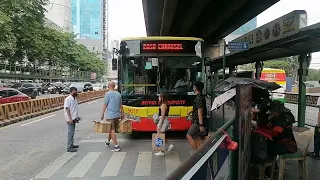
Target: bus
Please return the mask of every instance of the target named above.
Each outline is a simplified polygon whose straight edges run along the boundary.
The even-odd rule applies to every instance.
[[[158,97],[161,92],[166,92],[169,96],[169,106],[170,104],[169,119],[170,123],[169,128],[172,131],[185,131],[189,129],[191,122],[187,117],[187,113],[192,110],[193,102],[195,95],[193,92],[192,84],[196,81],[202,81],[204,78],[204,66],[203,39],[187,37],[172,37],[156,36],[152,37],[123,38],[120,43],[120,48],[118,52],[118,90],[122,96],[124,117],[132,121],[132,132],[151,132],[156,130],[156,125],[153,119],[153,115],[159,112],[159,104]],[[180,79],[184,79],[184,84],[177,83]]]
[[[285,98],[286,80],[286,74],[285,70],[281,69],[263,68],[263,71],[262,69],[260,80],[263,80],[269,82],[274,82],[281,86],[282,87],[276,90],[272,93],[272,99],[280,101],[285,102]]]

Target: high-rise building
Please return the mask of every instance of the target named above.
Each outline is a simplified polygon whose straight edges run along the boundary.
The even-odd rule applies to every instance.
[[[76,36],[76,40],[80,43],[84,45],[91,51],[102,53],[104,48],[105,29],[104,24],[105,24],[104,17],[106,8],[105,7],[106,0],[72,0],[71,4],[72,10],[72,21],[73,31]]]
[[[256,17],[252,19],[246,23],[230,34],[224,39],[228,42],[233,40],[237,38],[257,28],[257,17]]]
[[[72,32],[71,13],[71,0],[50,0],[48,5],[45,7],[47,11],[45,14],[46,19],[45,22],[47,26],[60,30],[63,30],[67,32]]]

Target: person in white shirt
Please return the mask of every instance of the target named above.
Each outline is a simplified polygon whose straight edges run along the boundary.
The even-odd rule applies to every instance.
[[[78,149],[79,145],[73,145],[74,141],[75,125],[79,117],[78,114],[78,104],[76,99],[77,95],[77,88],[73,87],[71,87],[70,90],[70,95],[65,98],[64,103],[64,111],[65,117],[68,127],[68,143],[67,152],[77,152],[77,147]]]

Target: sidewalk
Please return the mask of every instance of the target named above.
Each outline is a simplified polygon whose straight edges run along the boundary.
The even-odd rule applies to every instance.
[[[299,178],[299,169],[298,162],[296,161],[288,161],[286,164],[286,168],[284,178],[284,180],[298,180]],[[315,160],[311,158],[308,158],[307,160],[308,164],[308,168],[309,180],[319,180],[320,170],[320,160]]]

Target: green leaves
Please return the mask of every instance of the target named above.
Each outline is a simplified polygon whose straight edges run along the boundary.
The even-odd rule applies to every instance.
[[[44,26],[45,10],[44,6],[50,1],[47,0],[0,0],[0,60],[7,60],[12,63],[20,62],[24,59],[28,59],[28,61],[34,65],[43,65],[43,64],[60,67],[69,67],[69,68],[82,71],[95,72],[99,75],[102,75],[105,71],[105,65],[100,59],[97,54],[91,52],[84,46],[76,43],[74,39],[74,35],[49,28]]]

